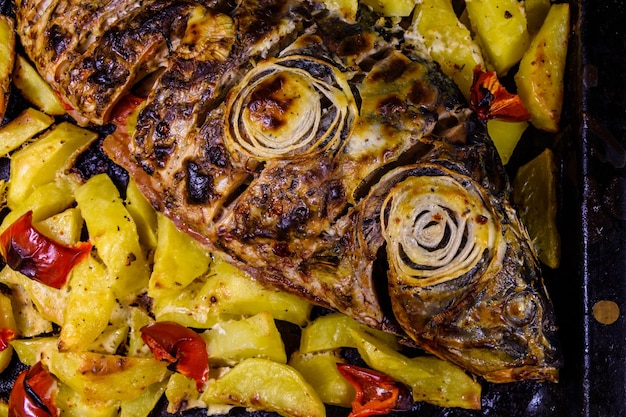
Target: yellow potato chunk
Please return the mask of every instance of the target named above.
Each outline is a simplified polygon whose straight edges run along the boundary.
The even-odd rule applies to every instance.
[[[189,378],[179,373],[173,373],[170,377],[167,383],[165,391],[165,395],[168,401],[167,411],[172,414],[179,413],[198,406],[202,404],[199,400],[200,395],[196,387],[196,382],[191,378]]]
[[[570,24],[569,4],[563,3],[552,5],[542,25],[522,59],[515,80],[519,96],[531,115],[531,123],[539,129],[551,132],[558,132],[563,102],[564,86],[564,74],[567,52]]]
[[[469,99],[472,84],[476,65],[485,66],[480,48],[472,38],[469,29],[460,22],[455,13],[449,0],[423,0],[417,4],[412,25],[408,33],[417,35],[417,42],[422,43],[433,59],[440,64],[442,71],[453,79],[465,97]]]
[[[374,369],[384,373],[412,388],[413,397],[415,401],[422,401],[444,407],[457,407],[469,409],[481,409],[481,386],[460,367],[432,356],[420,356],[413,358],[409,358],[394,350],[378,339],[371,335],[364,332],[352,331],[360,355],[368,365]]]
[[[206,273],[211,262],[211,258],[209,252],[190,236],[177,229],[170,219],[159,213],[157,217],[157,234],[158,238],[154,258],[154,266],[150,276],[148,294],[152,297],[158,297],[161,292],[179,292],[196,279]]]
[[[306,380],[311,384],[324,403],[349,408],[355,396],[355,392],[354,388],[339,372],[337,368],[337,364],[346,362],[339,356],[335,350],[304,354],[296,351],[291,357],[288,364],[292,366],[303,375]]]
[[[15,118],[10,121],[0,129],[0,157],[5,156],[10,152],[18,148],[23,144],[35,136],[49,127],[55,121],[52,117],[44,113],[32,108],[28,108],[21,113]]]
[[[89,403],[106,405],[116,401],[130,400],[141,394],[148,387],[153,384],[164,380],[170,373],[167,369],[167,363],[158,361],[152,357],[133,357],[114,355],[108,355],[84,351],[70,352],[60,352],[53,350],[42,362],[58,379],[78,393]]]
[[[394,335],[370,328],[345,315],[337,313],[327,315],[319,317],[302,330],[300,346],[300,352],[303,354],[314,352],[337,349],[344,347],[351,347],[356,348],[357,346],[352,335],[351,330],[357,330],[367,332],[373,334],[382,340],[389,346],[393,348],[398,348],[398,342]]]
[[[90,238],[102,260],[115,281],[113,285],[113,291],[118,299],[127,301],[132,299],[148,285],[148,268],[143,250],[140,244],[136,226],[131,216],[125,207],[117,189],[110,178],[104,173],[91,178],[75,191],[75,197],[86,223]]]
[[[140,191],[135,182],[131,177],[126,190],[126,208],[132,216],[136,224],[141,243],[151,250],[155,249],[157,245],[157,215],[155,210],[150,204]]]
[[[149,386],[139,395],[132,399],[121,402],[120,412],[119,417],[145,417],[149,416],[161,397],[165,390],[166,385],[163,381]]]
[[[59,116],[66,114],[63,104],[51,88],[32,65],[28,62],[26,58],[19,54],[16,54],[15,65],[13,69],[13,82],[15,86],[29,102],[42,111],[50,115]]]
[[[323,417],[326,413],[324,405],[318,395],[309,383],[292,367],[265,359],[252,358],[242,361],[221,377],[211,381],[202,396],[202,400],[209,404],[229,404],[276,412],[282,416],[293,417]]]
[[[477,36],[489,62],[493,65],[498,75],[503,75],[520,60],[529,43],[526,18],[523,3],[516,0],[467,0],[466,5],[469,18],[473,29]]]
[[[11,162],[11,172],[7,198],[8,205],[12,208],[16,207],[38,187],[54,181],[57,176],[67,168],[77,153],[97,138],[97,134],[88,130],[76,126],[68,122],[63,122],[42,136],[37,141],[13,154]]]
[[[63,351],[80,349],[89,345],[106,329],[115,304],[115,299],[112,289],[112,283],[105,267],[90,255],[87,259],[78,264],[73,271],[69,283],[71,289],[68,296],[64,311],[64,322],[59,339],[59,350]]]
[[[528,122],[509,122],[496,119],[492,119],[487,122],[488,132],[498,152],[503,164],[507,165],[512,155],[514,150],[522,135],[528,126]]]
[[[371,7],[374,11],[382,14],[386,16],[395,17],[402,17],[410,15],[411,12],[415,6],[416,0],[361,0],[361,2]]]
[[[159,297],[154,299],[154,310],[157,320],[161,321],[170,320],[176,321],[188,327],[203,328],[209,328],[220,321],[257,314],[263,311],[269,312],[275,319],[287,321],[302,326],[306,324],[312,307],[309,302],[295,295],[284,292],[266,288],[239,269],[229,264],[219,257],[215,257],[208,274],[201,280],[195,281],[180,292],[167,297]]]
[[[550,149],[545,149],[542,153],[526,164],[519,168],[513,182],[513,200],[517,206],[522,220],[527,229],[540,261],[552,268],[557,268],[560,263],[560,251],[561,243],[556,221],[557,209],[557,168],[553,153]]]
[[[12,345],[19,358],[20,362],[28,366],[32,366],[44,358],[47,354],[46,352],[50,352],[57,348],[58,337],[46,336],[44,337],[23,338],[12,341]]]
[[[226,365],[232,365],[246,358],[259,357],[269,359],[281,363],[286,363],[287,359],[284,345],[280,334],[271,315],[267,312],[262,312],[246,319],[220,322],[201,335],[206,342],[211,364]]]

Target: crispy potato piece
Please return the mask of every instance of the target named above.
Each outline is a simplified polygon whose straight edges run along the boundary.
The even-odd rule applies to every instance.
[[[400,17],[409,16],[415,6],[416,0],[361,0],[361,2],[371,7],[374,11],[382,14],[386,16],[395,17],[395,16]]]
[[[149,282],[148,295],[155,298],[164,292],[178,292],[183,289],[193,281],[206,273],[211,262],[211,257],[209,252],[190,236],[177,229],[171,220],[164,215],[159,213],[157,217],[157,244],[154,256],[154,263]]]
[[[107,355],[98,353],[82,351],[60,352],[54,348],[41,362],[62,382],[81,395],[88,404],[105,406],[119,401],[130,400],[139,395],[152,384],[162,381],[171,374],[165,362],[158,361],[152,357],[132,357],[116,355]]]
[[[307,323],[312,306],[309,302],[289,293],[267,289],[240,270],[224,261],[219,257],[215,257],[208,274],[201,280],[196,280],[181,291],[166,296],[154,298],[154,313],[158,321],[173,320],[187,327],[202,328],[210,328],[221,320],[235,319],[267,311],[275,318],[303,326]]]
[[[150,324],[154,320],[144,311],[137,307],[129,307],[129,323],[128,350],[128,356],[148,356],[152,354],[149,348],[142,339],[141,334],[141,328],[146,325]]]
[[[59,351],[77,350],[85,347],[92,343],[106,329],[115,305],[115,299],[112,289],[112,280],[104,266],[90,255],[87,259],[75,266],[69,281],[70,290],[63,313],[64,321],[59,338]]]
[[[13,154],[11,162],[11,172],[7,197],[7,202],[10,208],[18,207],[19,203],[29,196],[35,188],[54,181],[69,165],[77,153],[97,138],[97,134],[88,130],[78,127],[68,122],[63,122],[42,136],[37,141]]]
[[[95,340],[84,348],[86,350],[99,353],[114,354],[119,351],[119,348],[127,341],[129,332],[129,326],[110,325],[110,323],[98,336]]]
[[[66,113],[63,105],[57,96],[33,66],[28,62],[26,58],[19,54],[16,54],[15,65],[13,69],[13,83],[26,100],[42,111],[53,116],[60,116]]]
[[[540,261],[551,268],[558,268],[560,263],[561,241],[556,219],[558,207],[557,194],[557,180],[558,172],[553,152],[547,147],[542,153],[518,169],[513,182],[513,191],[512,198],[518,208],[520,216],[527,229]]]
[[[130,178],[127,186],[125,203],[127,209],[132,216],[136,224],[141,243],[146,246],[149,250],[154,250],[157,245],[157,215],[155,210],[141,193],[135,182]]]
[[[528,122],[509,122],[496,119],[492,119],[487,122],[488,132],[495,146],[502,161],[502,163],[506,165],[509,161],[518,142],[528,126]]]
[[[531,123],[539,129],[556,133],[559,129],[564,93],[564,75],[570,26],[569,3],[561,3],[552,5],[539,31],[533,39],[531,44],[521,61],[515,79],[519,96],[531,115]]]
[[[466,6],[472,27],[488,60],[495,68],[498,75],[503,75],[521,59],[529,44],[529,37],[523,3],[516,0],[466,0]]]
[[[54,122],[54,118],[33,108],[28,108],[0,129],[0,157],[6,156],[10,152],[20,147],[26,142],[49,127]]]
[[[59,325],[63,325],[64,321],[63,316],[63,309],[69,292],[67,287],[57,289],[32,279],[5,266],[0,277],[0,282],[4,283],[14,290],[19,287],[24,290],[35,307],[43,319],[47,320]],[[23,330],[19,333],[25,333]]]
[[[169,379],[165,391],[165,395],[168,401],[167,412],[171,414],[180,413],[187,410],[204,404],[200,400],[199,402],[200,395],[196,387],[196,382],[191,378],[189,378],[179,373],[174,373]]]
[[[75,201],[73,191],[73,184],[65,179],[61,179],[41,186],[35,189],[24,201],[20,202],[18,206],[12,207],[12,211],[7,214],[0,227],[0,232],[3,231],[25,213],[31,210],[33,211],[33,221],[35,224],[62,212],[72,205]]]
[[[16,321],[18,332],[21,337],[32,337],[53,331],[52,322],[44,317],[35,306],[28,292],[21,286],[13,284],[9,285],[12,291],[11,295],[13,312]],[[4,283],[11,282],[10,274],[17,273],[6,266],[0,273],[0,282]]]
[[[449,0],[423,0],[416,5],[413,23],[410,30],[418,36],[418,43],[422,43],[433,59],[439,63],[443,72],[453,79],[465,97],[469,99],[474,76],[474,68],[478,65],[485,67],[481,49],[471,36],[469,29],[462,24],[457,17]]]
[[[337,313],[319,317],[309,324],[303,329],[299,349],[302,354],[348,347],[356,348],[357,346],[352,335],[351,330],[359,330],[371,333],[382,340],[392,348],[399,347],[397,339],[394,335],[370,328],[345,315]]]
[[[105,174],[100,174],[91,178],[75,191],[75,197],[87,226],[90,238],[103,262],[114,279],[113,290],[117,298],[122,301],[130,301],[148,285],[148,267],[143,250],[140,244],[136,226],[131,216],[125,207],[117,189],[110,178]]]
[[[421,356],[413,358],[409,358],[394,350],[378,339],[366,332],[352,330],[359,354],[370,367],[386,374],[412,388],[413,397],[415,401],[422,401],[444,407],[457,407],[469,409],[481,409],[481,385],[466,374],[462,368],[433,356]]]
[[[83,222],[79,209],[74,207],[47,218],[45,220],[34,223],[34,227],[40,232],[50,238],[67,245],[76,245],[80,240],[81,233]]]
[[[153,384],[149,386],[139,395],[132,399],[121,402],[120,412],[119,417],[147,417],[154,408],[164,392],[166,387],[166,381]]]
[[[211,381],[202,396],[202,400],[209,404],[230,404],[276,412],[284,416],[297,417],[323,417],[326,413],[324,405],[318,395],[307,381],[292,367],[265,359],[255,358],[250,358],[239,363],[224,375],[217,379]]]
[[[23,338],[12,341],[11,343],[17,354],[20,362],[28,366],[33,366],[45,356],[49,352],[56,348],[58,341],[58,337],[48,336],[43,337]]]
[[[0,15],[0,124],[2,121],[6,111],[10,90],[11,76],[13,70],[15,58],[15,37],[14,24],[12,19],[4,15]]]
[[[56,402],[60,415],[64,417],[118,417],[118,404],[95,404],[87,402],[82,398],[80,394],[76,392],[70,387],[63,383],[58,383],[58,390]]]
[[[275,362],[286,363],[287,359],[284,345],[280,334],[271,315],[267,312],[262,312],[251,317],[238,320],[231,320],[218,323],[210,329],[201,334],[206,343],[211,364],[231,366],[245,358],[258,357],[269,359]]]
[[[350,408],[355,395],[355,389],[339,372],[337,368],[337,363],[345,363],[336,350],[325,351],[303,354],[299,352],[295,352],[291,357],[288,364],[293,367],[302,374],[305,379],[311,384],[320,397],[323,402],[327,404]]]

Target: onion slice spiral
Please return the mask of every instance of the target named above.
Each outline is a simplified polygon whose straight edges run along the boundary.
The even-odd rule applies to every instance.
[[[469,179],[464,184],[449,176],[411,176],[393,186],[383,203],[381,214],[382,233],[386,241],[390,264],[399,276],[420,286],[435,285],[459,277],[474,268],[482,258],[485,251],[494,247],[499,227],[484,197]]]
[[[347,138],[357,111],[355,101],[344,75],[340,70],[328,62],[311,57],[298,55],[265,61],[252,69],[232,91],[227,102],[226,127],[226,141],[228,146],[255,159],[264,160],[301,157],[329,150],[336,152],[342,145],[343,139]]]

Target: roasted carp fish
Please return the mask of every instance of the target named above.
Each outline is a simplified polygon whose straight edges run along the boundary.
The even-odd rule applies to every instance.
[[[510,185],[490,137],[457,88],[421,51],[417,35],[363,7],[354,20],[316,1],[252,0],[233,1],[121,0],[92,1],[62,0],[17,0],[17,28],[24,48],[41,73],[68,106],[70,115],[82,126],[116,123],[118,129],[103,142],[106,152],[132,175],[149,201],[182,229],[267,286],[292,292],[317,304],[346,314],[369,326],[391,332],[490,381],[557,380],[560,361],[553,309],[543,284],[540,267],[526,231],[509,201]],[[135,126],[126,123],[119,106],[131,93],[140,99]]]

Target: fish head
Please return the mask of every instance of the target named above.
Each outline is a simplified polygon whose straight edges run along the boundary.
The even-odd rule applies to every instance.
[[[527,379],[557,381],[560,363],[553,311],[540,275],[540,270],[532,249],[522,237],[525,233],[522,225],[516,221],[510,208],[487,193],[474,179],[431,162],[398,169],[385,175],[369,197],[369,216],[378,216],[389,266],[387,280],[392,311],[403,331],[421,347],[436,355],[447,359],[493,382],[508,382]]]

